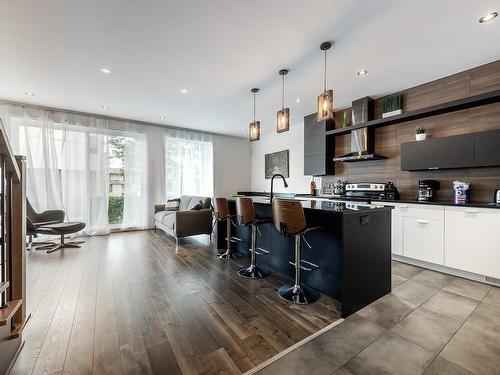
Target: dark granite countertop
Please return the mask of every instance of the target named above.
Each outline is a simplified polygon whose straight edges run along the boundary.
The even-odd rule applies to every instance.
[[[500,204],[497,204],[485,202],[474,202],[466,204],[457,204],[452,201],[438,201],[422,202],[415,199],[399,200],[384,200],[363,198],[341,197],[333,197],[327,199],[335,200],[356,201],[363,202],[367,204],[383,204],[384,202],[391,203],[410,204],[433,205],[451,206],[458,207],[485,208],[500,209]],[[311,195],[301,194],[296,197],[306,198],[304,197],[311,197],[311,199],[315,199]]]
[[[371,205],[365,200],[364,201],[348,202],[325,199],[318,199],[315,197],[298,196],[294,198],[286,198],[288,199],[292,199],[300,201],[304,209],[326,211],[334,213],[347,214],[352,213],[367,212],[375,210],[379,211],[382,210],[391,210],[391,207],[383,207]],[[254,204],[261,204],[270,205],[269,198],[261,196],[246,196],[253,199]],[[229,200],[235,200],[235,197],[230,197]]]
[[[432,205],[441,205],[446,206],[463,207],[484,208],[488,208],[499,209],[500,205],[492,203],[480,202],[475,202],[464,204],[457,204],[452,201],[441,201],[421,202],[414,199],[412,200],[372,200],[371,203],[375,204],[378,202],[382,203],[386,202],[391,203],[413,204]]]

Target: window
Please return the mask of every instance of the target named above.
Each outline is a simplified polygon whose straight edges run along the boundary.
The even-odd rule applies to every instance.
[[[106,126],[96,127],[63,124],[46,119],[13,118],[12,122],[16,127],[16,146],[18,153],[27,156],[27,195],[35,209],[64,209],[68,221],[80,221],[86,223],[86,232],[90,234],[105,233],[109,232],[109,228],[140,228],[147,227],[147,171],[146,138],[143,134],[110,130]]]
[[[168,131],[165,140],[165,146],[166,190],[167,199],[177,198],[183,195],[195,195],[212,197],[213,193],[213,147],[211,137],[206,134],[182,131]]]
[[[121,224],[123,220],[124,198],[124,168],[125,146],[127,141],[126,137],[112,135],[108,137],[109,153],[109,186],[108,209],[108,220],[111,225]]]

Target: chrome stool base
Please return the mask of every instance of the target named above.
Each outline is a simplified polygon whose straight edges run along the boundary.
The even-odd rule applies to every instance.
[[[297,304],[309,304],[315,302],[319,298],[319,294],[317,291],[305,284],[298,284],[300,285],[292,284],[288,284],[279,288],[278,293],[281,298],[289,302]]]
[[[270,271],[264,268],[258,267],[253,265],[249,265],[248,267],[240,269],[237,274],[242,277],[254,279],[261,279],[267,277],[270,273]]]
[[[217,256],[219,259],[224,260],[233,259],[237,259],[240,257],[231,251],[227,250],[226,251],[218,253]]]

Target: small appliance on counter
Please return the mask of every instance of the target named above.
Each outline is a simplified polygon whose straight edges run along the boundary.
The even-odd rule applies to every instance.
[[[454,181],[453,185],[454,191],[453,189],[454,203],[457,204],[465,204],[469,203],[470,195],[470,186],[468,183],[460,181]]]
[[[338,180],[333,183],[324,184],[319,195],[319,196],[332,198],[345,196],[345,182],[341,180]]]
[[[399,193],[395,185],[391,181],[386,183],[349,183],[345,186],[346,196],[347,197],[365,198],[383,200],[399,200],[400,198]]]
[[[495,190],[494,199],[493,203],[496,205],[500,205],[500,189]]]
[[[316,196],[318,195],[318,191],[316,183],[313,179],[310,183],[310,195],[312,196]]]
[[[440,188],[440,184],[439,181],[433,180],[419,180],[418,183],[418,189],[417,200],[420,202],[426,202],[433,201],[435,196],[434,192]]]
[[[345,195],[345,182],[341,180],[338,180],[333,183],[333,194],[336,195],[341,196]]]

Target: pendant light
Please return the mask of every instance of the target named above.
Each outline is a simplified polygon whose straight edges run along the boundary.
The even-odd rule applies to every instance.
[[[285,85],[284,80],[285,82],[285,76],[288,72],[288,70],[287,69],[283,69],[279,71],[279,73],[282,77],[282,108],[281,110],[277,112],[277,133],[281,133],[289,130],[290,114],[289,108],[285,108],[284,103],[284,95]]]
[[[259,91],[259,89],[257,88],[252,88],[251,91],[253,94],[253,120],[254,121],[249,124],[249,141],[251,142],[256,141],[260,139],[260,121],[256,121],[255,119],[256,107],[256,95]]]
[[[331,49],[332,43],[330,42],[325,42],[320,45],[320,49],[324,52],[324,92],[318,96],[317,109],[317,122],[331,119],[334,117],[333,110],[333,90],[327,90],[327,65],[326,58],[327,50]]]

